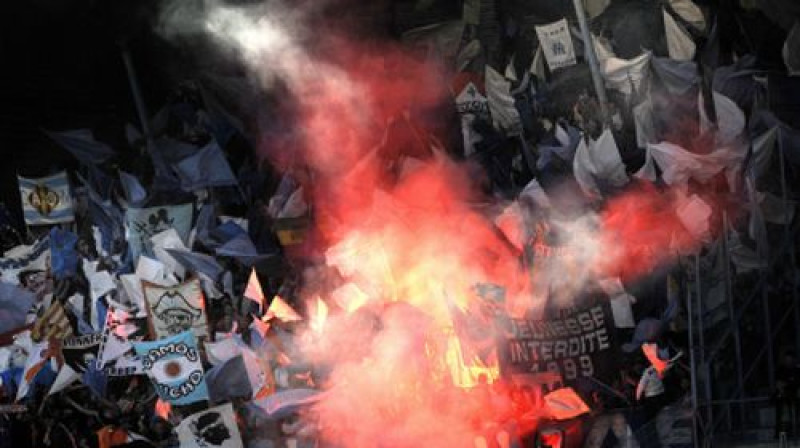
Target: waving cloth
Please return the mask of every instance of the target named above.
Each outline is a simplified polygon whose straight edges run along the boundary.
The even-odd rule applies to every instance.
[[[198,447],[242,448],[243,446],[232,405],[228,403],[193,414],[183,419],[176,429],[181,448]]]
[[[133,344],[135,352],[141,357],[144,369],[153,383],[161,399],[175,405],[184,405],[208,399],[208,392],[203,369],[195,337],[190,330],[155,342],[137,342]]]
[[[207,337],[208,333],[204,299],[200,281],[195,278],[174,286],[161,286],[148,282],[143,282],[143,292],[148,313],[150,318],[152,334],[158,339],[174,335],[190,329],[196,337]]]

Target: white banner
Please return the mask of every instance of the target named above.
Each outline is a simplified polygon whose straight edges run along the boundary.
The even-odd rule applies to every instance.
[[[576,63],[576,56],[568,24],[565,18],[561,20],[550,24],[535,27],[538,38],[547,63],[551,71],[556,69],[573,65]]]
[[[209,447],[228,448],[243,448],[241,437],[236,422],[232,405],[228,403],[193,414],[187,417],[177,426],[176,430],[181,448]]]

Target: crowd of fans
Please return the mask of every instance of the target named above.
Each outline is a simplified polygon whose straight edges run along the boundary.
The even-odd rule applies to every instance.
[[[50,238],[50,261],[20,270],[5,264],[2,280],[15,288],[8,297],[30,294],[33,304],[25,316],[0,323],[0,404],[0,447],[41,447],[182,446],[175,429],[185,417],[205,409],[202,405],[168,406],[145,375],[84,377],[52,393],[61,365],[55,353],[29,378],[27,374],[37,332],[52,336],[60,329],[75,335],[103,332],[103,313],[115,305],[133,303],[118,274],[135,272],[139,280],[150,280],[130,251],[130,223],[124,221],[126,207],[162,207],[189,202],[196,204],[184,250],[207,256],[227,274],[210,278],[204,265],[179,261],[182,269],[200,275],[207,301],[205,309],[210,342],[236,337],[241,348],[262,357],[260,390],[218,386],[233,407],[244,447],[324,447],[311,412],[313,401],[284,402],[285,412],[271,415],[263,401],[288,391],[315,390],[324,382],[325,371],[289,355],[295,339],[308,325],[309,315],[299,321],[270,306],[273,296],[302,312],[298,296],[333,275],[308,256],[314,205],[307,186],[312,177],[303,167],[284,173],[255,156],[247,130],[233,124],[230,115],[202,82],[184,82],[151,123],[151,135],[144,136],[132,126],[127,127],[129,151],[102,158],[102,143],[84,135],[79,145],[64,132],[53,137],[80,161],[82,167],[70,175],[74,188],[74,219],[63,224],[21,225],[5,209],[0,216],[3,262],[14,259],[8,254]],[[588,80],[590,68],[580,55],[571,67],[550,69],[541,53],[489,55],[479,27],[468,24],[453,56],[452,109],[435,120],[422,114],[396,121],[386,133],[387,157],[404,154],[403,125],[435,135],[455,158],[472,161],[485,172],[483,188],[492,196],[521,201],[532,180],[544,192],[562,191],[566,182],[578,200],[557,205],[587,209],[624,190],[628,180],[684,189],[705,205],[712,197],[741,198],[743,172],[758,182],[745,191],[769,195],[765,169],[751,173],[755,140],[780,127],[777,143],[788,154],[798,131],[791,114],[770,108],[763,79],[789,90],[785,67],[741,48],[726,48],[717,28],[725,14],[684,0],[636,7],[670,17],[651,40],[658,45],[632,53],[618,22],[630,2],[612,2],[591,18],[600,71],[612,102],[601,107]],[[508,378],[479,378],[477,386],[461,392],[464,400],[485,400],[488,420],[474,423],[485,434],[474,446],[690,446],[691,430],[687,413],[690,387],[684,311],[672,311],[669,280],[686,272],[679,263],[635,285],[624,285],[636,299],[632,312],[638,325],[619,328],[617,337],[634,345],[619,359],[617,376],[605,382],[586,377],[572,384],[591,411],[570,419],[541,418],[542,385],[520,385]],[[166,179],[157,159],[175,163],[194,156],[214,144],[230,168],[209,165],[184,174],[199,188],[180,191],[185,179]],[[712,240],[710,230],[717,215],[684,219],[683,223],[696,238]],[[542,47],[520,24],[507,38],[512,49]],[[152,214],[148,238],[177,227],[174,215]],[[115,287],[103,292],[94,304],[97,271],[110,271]],[[789,372],[777,400],[787,403],[797,380]],[[261,305],[247,292],[254,274],[267,300]],[[205,370],[221,369],[228,360],[215,360],[202,347]],[[680,37],[696,49],[676,48],[673,22],[684,31]],[[448,53],[423,39],[424,58]],[[76,237],[69,250],[61,248],[61,231]],[[575,25],[569,33],[580,51],[584,44]],[[53,304],[63,305],[63,321],[51,317]],[[222,254],[218,249],[238,238],[245,242]],[[643,323],[657,322],[655,331],[644,328]],[[744,245],[760,237],[751,232]],[[765,209],[763,219],[775,222]],[[28,344],[19,340],[28,331]]]

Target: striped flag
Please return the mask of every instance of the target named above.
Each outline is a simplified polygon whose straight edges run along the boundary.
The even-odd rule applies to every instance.
[[[32,179],[18,176],[21,199],[26,225],[42,225],[74,221],[74,211],[67,174],[63,171],[52,176]]]

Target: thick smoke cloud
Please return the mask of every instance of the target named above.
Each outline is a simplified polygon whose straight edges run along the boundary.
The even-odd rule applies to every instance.
[[[565,255],[534,274],[532,291],[529,273],[521,267],[519,249],[471,205],[488,199],[481,195],[468,168],[449,159],[439,144],[407,120],[409,109],[449,101],[436,68],[395,45],[384,42],[354,42],[317,24],[313,30],[306,27],[313,11],[289,8],[275,1],[251,6],[229,6],[217,1],[178,2],[165,7],[159,29],[170,40],[197,33],[213,38],[221,52],[234,52],[264,89],[284,88],[297,113],[290,133],[300,133],[301,138],[277,152],[268,147],[258,148],[282,167],[287,153],[304,162],[315,182],[305,184],[314,200],[317,234],[326,263],[339,272],[342,281],[317,289],[306,298],[311,310],[320,310],[320,300],[332,309],[327,319],[320,313],[303,340],[303,353],[313,362],[328,367],[325,398],[314,410],[326,439],[347,447],[470,446],[475,437],[488,432],[484,422],[502,420],[514,414],[507,397],[498,387],[492,395],[485,385],[469,393],[451,386],[475,386],[478,378],[497,377],[496,361],[475,358],[472,349],[454,336],[451,312],[475,310],[474,285],[483,281],[504,285],[511,311],[539,306],[556,284],[566,302],[592,280],[608,276],[641,275],[665,259],[681,225],[668,210],[674,198],[650,191],[627,195],[596,215],[576,220],[553,220],[553,226],[561,226]],[[386,157],[387,128],[401,129],[401,140],[411,147],[421,148],[419,157]],[[512,218],[522,239],[534,233],[525,219]],[[484,336],[491,339],[492,327],[487,324]],[[646,242],[639,239],[641,231],[649,231]]]

